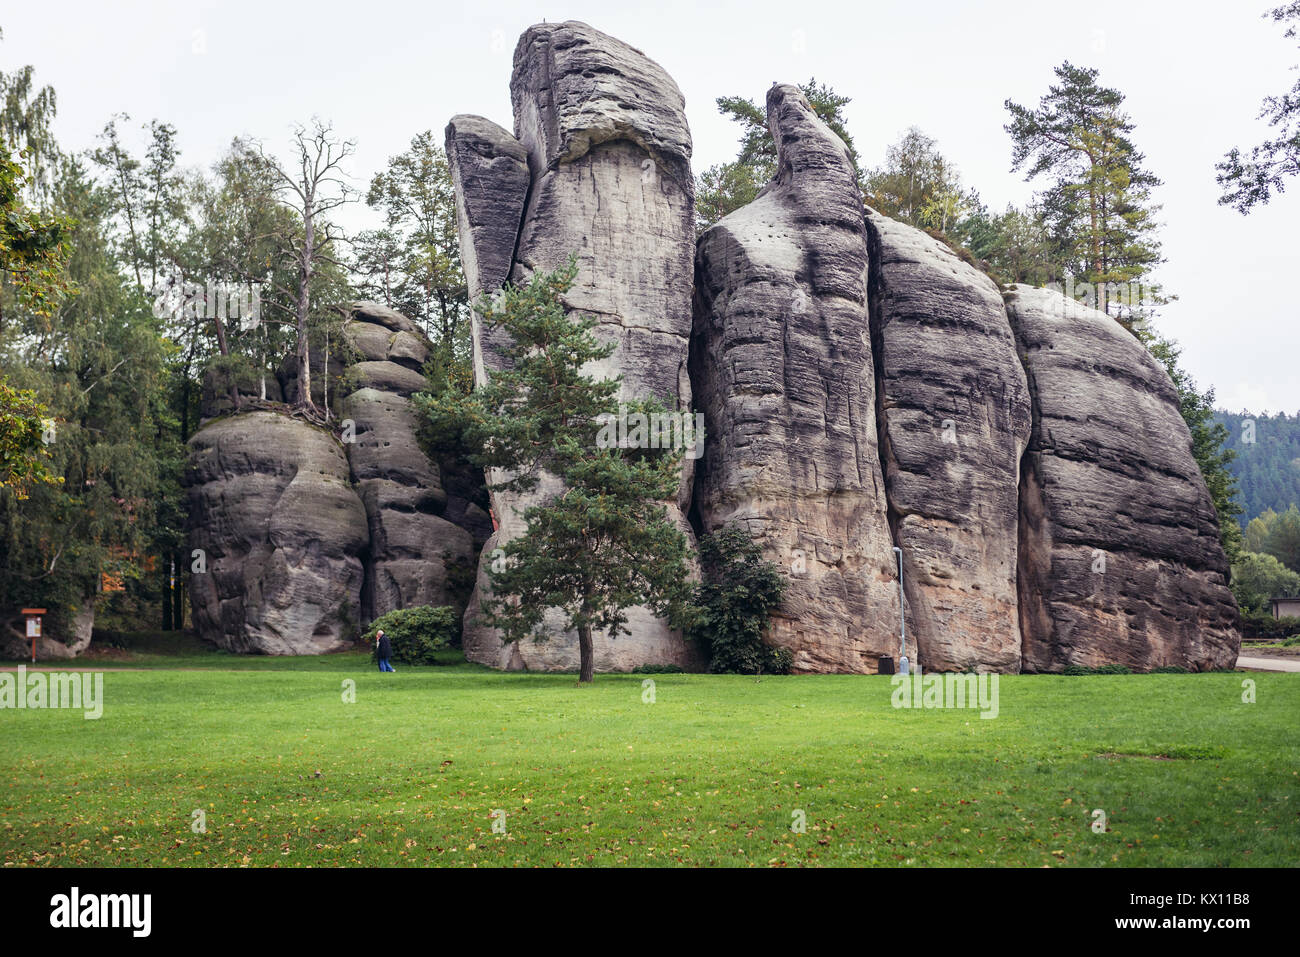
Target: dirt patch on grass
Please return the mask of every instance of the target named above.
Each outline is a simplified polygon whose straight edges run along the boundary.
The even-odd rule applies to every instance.
[[[1098,758],[1109,759],[1132,758],[1144,758],[1149,760],[1162,761],[1171,761],[1177,759],[1167,754],[1146,754],[1115,752],[1105,752],[1097,755]]]

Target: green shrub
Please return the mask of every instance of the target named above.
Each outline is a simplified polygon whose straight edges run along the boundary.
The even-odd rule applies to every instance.
[[[1072,665],[1066,667],[1063,673],[1067,675],[1104,675],[1133,674],[1133,670],[1126,666],[1113,664],[1094,667]]]
[[[694,601],[699,610],[699,618],[688,630],[688,635],[705,646],[710,659],[709,670],[715,673],[787,673],[793,658],[789,650],[769,648],[762,641],[770,612],[779,603],[785,583],[777,565],[762,558],[761,549],[742,528],[730,525],[700,539],[699,545],[703,580],[697,587]]]
[[[679,674],[686,673],[684,669],[677,665],[671,664],[661,664],[659,665],[641,665],[632,669],[631,674]]]
[[[1270,612],[1266,611],[1242,612],[1242,630],[1244,638],[1255,639],[1286,639],[1300,632],[1300,618],[1294,617],[1273,618]]]
[[[420,606],[388,612],[373,622],[362,639],[372,645],[372,657],[377,657],[376,633],[382,628],[392,644],[392,662],[412,664],[431,664],[436,662],[436,652],[451,647],[460,637],[461,620],[453,608],[446,606]]]
[[[789,674],[793,664],[793,653],[790,649],[782,647],[770,648],[770,659],[767,671],[772,674]]]

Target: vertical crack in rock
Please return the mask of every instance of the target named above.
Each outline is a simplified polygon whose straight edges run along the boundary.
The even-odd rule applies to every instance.
[[[505,284],[510,278],[530,186],[527,151],[510,133],[485,118],[469,115],[455,115],[446,128],[445,145],[456,199],[458,236],[470,304]],[[484,382],[490,367],[499,369],[505,344],[501,333],[484,327],[477,311],[470,316],[475,381]]]
[[[475,560],[475,540],[471,530],[485,521],[487,515],[476,515],[477,506],[461,499],[449,513],[450,498],[437,464],[430,461],[418,440],[419,419],[410,397],[427,386],[421,370],[433,349],[417,325],[401,314],[374,302],[356,303],[342,332],[356,360],[340,380],[340,415],[354,423],[355,440],[345,445],[352,476],[367,516],[369,535],[361,609],[363,621],[371,621],[395,609],[456,603],[454,568],[467,567]],[[450,519],[458,515],[467,527],[460,527]]]
[[[898,468],[892,447],[888,422],[888,399],[884,386],[885,379],[883,333],[885,322],[882,305],[885,276],[882,259],[879,233],[864,209],[864,220],[867,234],[869,267],[867,289],[869,338],[873,364],[878,457],[882,479],[886,484],[886,513],[891,541],[894,547],[900,547],[899,524],[902,518],[895,502],[888,495],[887,476],[897,472]],[[928,660],[922,661],[916,641],[915,618],[916,599],[913,578],[904,571],[903,601],[904,615],[913,627],[903,648],[913,661],[927,669],[931,666]],[[897,575],[899,564],[895,561],[893,567]]]
[[[767,95],[768,122],[778,149],[778,175],[752,203],[722,219],[699,238],[696,257],[696,305],[690,369],[693,388],[709,435],[696,484],[699,520],[707,532],[733,521],[744,526],[788,575],[787,595],[771,621],[770,641],[792,650],[797,671],[873,672],[880,654],[897,654],[898,596],[877,443],[874,373],[867,312],[867,250],[865,225],[853,167],[843,142],[820,121],[796,86],[776,85]]]
[[[921,662],[929,669],[1019,671],[1021,655],[1017,592],[1018,474],[1031,423],[1029,391],[999,291],[987,276],[959,258],[948,246],[920,231],[868,209],[867,221],[872,253],[872,338],[879,396],[882,464],[895,540],[903,550],[908,604]]]
[[[1035,405],[1032,438],[1021,480],[1020,591],[1024,671],[1059,671],[1070,665],[1122,664],[1139,670],[1174,664],[1199,670],[1231,667],[1239,650],[1238,613],[1227,583],[1227,566],[1212,502],[1191,450],[1191,440],[1172,381],[1144,347],[1113,319],[1051,291],[1018,284],[1007,298],[1007,310],[1032,387]]]
[[[466,270],[472,289],[489,290],[507,281],[525,283],[535,270],[554,270],[576,253],[579,273],[564,302],[568,308],[597,317],[596,336],[616,347],[613,356],[584,370],[593,376],[622,376],[624,398],[653,395],[679,411],[691,411],[690,381],[683,373],[690,337],[694,190],[690,169],[691,143],[681,93],[665,71],[639,51],[580,22],[534,25],[523,34],[515,51],[511,83],[515,136],[480,118],[456,117],[447,133],[457,197],[463,256],[467,263],[509,263],[506,271]],[[547,615],[552,641],[504,646],[496,632],[478,621],[481,596],[489,586],[487,566],[494,548],[523,531],[522,510],[558,492],[558,481],[544,475],[542,487],[528,496],[494,494],[492,507],[499,526],[484,549],[476,588],[465,617],[464,646],[469,659],[498,667],[552,670],[577,668],[577,641],[564,636],[560,614]],[[697,665],[695,649],[646,608],[629,612],[630,636],[595,638],[596,670],[628,670],[642,664]],[[476,381],[483,382],[501,363],[501,342],[476,326]],[[686,459],[677,502],[666,504],[673,521],[694,541],[688,521],[694,463]],[[475,176],[498,183],[501,201],[492,206],[472,194]]]

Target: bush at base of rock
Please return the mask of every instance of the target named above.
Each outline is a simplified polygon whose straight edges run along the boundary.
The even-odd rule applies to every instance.
[[[453,608],[446,606],[420,606],[388,612],[373,622],[363,639],[374,648],[378,630],[383,629],[392,645],[392,661],[410,664],[431,664],[436,662],[437,652],[448,649],[458,640],[460,633],[460,619]]]
[[[729,525],[699,540],[703,580],[696,590],[695,601],[700,610],[700,617],[690,631],[690,637],[706,644],[710,658],[709,671],[716,673],[773,674],[788,673],[793,663],[793,653],[787,648],[766,646],[763,641],[770,611],[779,605],[785,582],[776,565],[763,559],[760,546],[741,527]]]

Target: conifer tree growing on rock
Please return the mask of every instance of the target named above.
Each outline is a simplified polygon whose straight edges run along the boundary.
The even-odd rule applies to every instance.
[[[490,566],[491,594],[482,604],[487,619],[509,643],[544,634],[547,609],[559,609],[566,629],[577,632],[580,649],[580,684],[593,681],[595,632],[626,633],[627,610],[643,604],[676,625],[685,623],[690,613],[686,536],[669,518],[665,506],[678,492],[680,448],[637,448],[641,441],[608,442],[610,419],[670,414],[654,399],[618,403],[620,379],[598,380],[583,374],[584,365],[610,357],[615,347],[601,344],[592,333],[596,319],[568,315],[561,300],[578,274],[574,257],[554,272],[536,272],[527,286],[505,286],[495,299],[476,305],[485,325],[502,331],[510,338],[505,367],[468,397],[451,390],[420,401],[438,436],[468,450],[469,460],[487,470],[493,491],[535,492],[547,472],[561,483],[556,492],[524,510],[526,531],[501,547]]]

